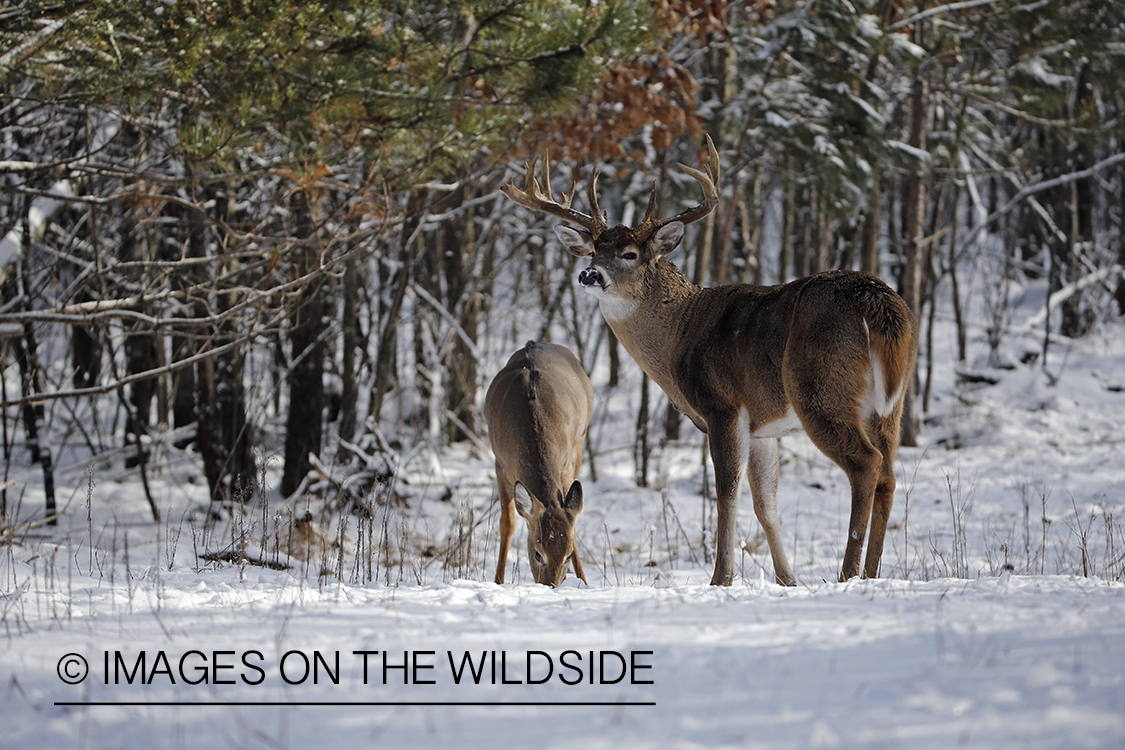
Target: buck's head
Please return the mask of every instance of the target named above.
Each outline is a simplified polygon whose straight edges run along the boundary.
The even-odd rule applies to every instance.
[[[657,261],[677,247],[683,237],[685,225],[705,217],[717,205],[720,171],[718,155],[711,138],[706,138],[710,159],[704,172],[681,164],[680,168],[700,183],[704,198],[700,204],[673,217],[657,219],[657,188],[653,187],[645,215],[640,224],[633,228],[622,225],[609,227],[597,201],[596,186],[599,172],[593,171],[587,186],[587,199],[592,213],[584,214],[571,207],[575,188],[556,202],[551,192],[548,163],[544,157],[543,178],[546,192],[542,191],[534,175],[536,159],[527,166],[524,191],[510,183],[502,187],[505,194],[522,206],[553,215],[579,227],[557,226],[555,232],[569,253],[590,260],[590,265],[581,271],[579,279],[585,290],[598,298],[605,317],[610,320],[623,318],[632,313],[646,292],[647,280],[655,273]]]
[[[515,484],[514,498],[518,512],[528,521],[528,558],[535,582],[553,587],[560,585],[565,579],[576,549],[575,522],[583,507],[583,493],[581,483],[575,480],[564,497],[561,490],[556,490],[556,496],[543,499],[536,497],[519,482]]]
[[[598,299],[606,319],[615,320],[627,317],[647,295],[648,282],[655,274],[657,261],[678,246],[684,234],[684,222],[673,221],[662,226],[647,237],[639,230],[620,225],[607,229],[595,239],[589,232],[559,225],[554,230],[568,252],[589,260],[589,265],[579,273],[579,282],[587,292]]]

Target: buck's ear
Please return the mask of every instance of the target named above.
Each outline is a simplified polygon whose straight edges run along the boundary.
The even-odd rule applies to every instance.
[[[651,251],[658,255],[665,255],[671,252],[676,248],[683,238],[685,225],[681,222],[677,221],[673,221],[662,227],[654,233],[648,242],[648,246]]]
[[[561,225],[555,227],[555,233],[568,252],[578,257],[588,257],[593,255],[594,251],[592,237],[588,232],[577,230],[567,226]]]

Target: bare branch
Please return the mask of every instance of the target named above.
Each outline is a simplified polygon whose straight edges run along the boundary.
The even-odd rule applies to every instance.
[[[262,330],[253,330],[225,344],[212,348],[206,348],[197,354],[179,361],[131,375],[106,384],[84,388],[38,394],[0,402],[0,408],[10,408],[38,404],[60,399],[104,395],[121,389],[134,383],[172,373],[200,362],[236,349],[259,336]],[[282,320],[286,311],[281,309],[264,328],[268,329]]]

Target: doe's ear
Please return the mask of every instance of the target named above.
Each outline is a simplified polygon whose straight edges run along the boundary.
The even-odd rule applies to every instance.
[[[587,257],[593,255],[594,251],[592,236],[584,230],[576,230],[567,226],[561,225],[555,227],[555,233],[568,252],[578,257]]]
[[[684,233],[684,223],[677,221],[673,221],[657,230],[649,240],[648,245],[651,251],[658,255],[665,255],[673,251],[682,240]]]
[[[582,485],[577,480],[573,482],[568,491],[565,498],[562,502],[562,506],[572,518],[576,517],[583,510],[584,502]]]
[[[516,507],[518,513],[525,518],[531,518],[536,500],[521,482],[516,481],[514,488],[514,499]]]

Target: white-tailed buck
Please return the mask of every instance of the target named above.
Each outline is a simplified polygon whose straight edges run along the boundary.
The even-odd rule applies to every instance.
[[[730,585],[734,574],[737,508],[743,476],[748,473],[756,514],[768,540],[778,584],[796,585],[783,549],[776,504],[779,464],[778,436],[804,429],[817,447],[847,473],[853,498],[840,580],[859,575],[862,548],[871,521],[863,576],[876,577],[895,488],[893,465],[908,378],[912,377],[917,347],[916,320],[902,299],[875,276],[852,272],[826,272],[778,286],[731,285],[712,288],[695,287],[666,257],[683,239],[685,224],[704,218],[718,204],[719,158],[708,137],[710,160],[704,172],[680,165],[702,188],[704,202],[675,216],[657,219],[655,185],[643,220],[637,227],[608,226],[596,198],[596,170],[586,186],[590,215],[571,208],[574,190],[557,202],[551,194],[547,162],[544,158],[542,188],[535,176],[535,161],[528,165],[524,190],[506,184],[502,190],[519,205],[560,218],[582,229],[559,226],[555,231],[570,254],[591,259],[578,280],[596,298],[609,327],[645,372],[665,391],[674,405],[708,434],[715,471],[718,509],[717,556],[711,584]]]
[[[576,576],[586,581],[576,548],[575,521],[583,507],[582,485],[576,481],[593,404],[593,387],[576,357],[566,348],[555,344],[530,342],[514,354],[490,384],[483,409],[493,450],[500,507],[500,547],[495,582],[503,584],[509,543],[514,529],[516,511],[526,519],[528,528],[528,558],[535,582],[555,587],[563,582],[572,561]]]

